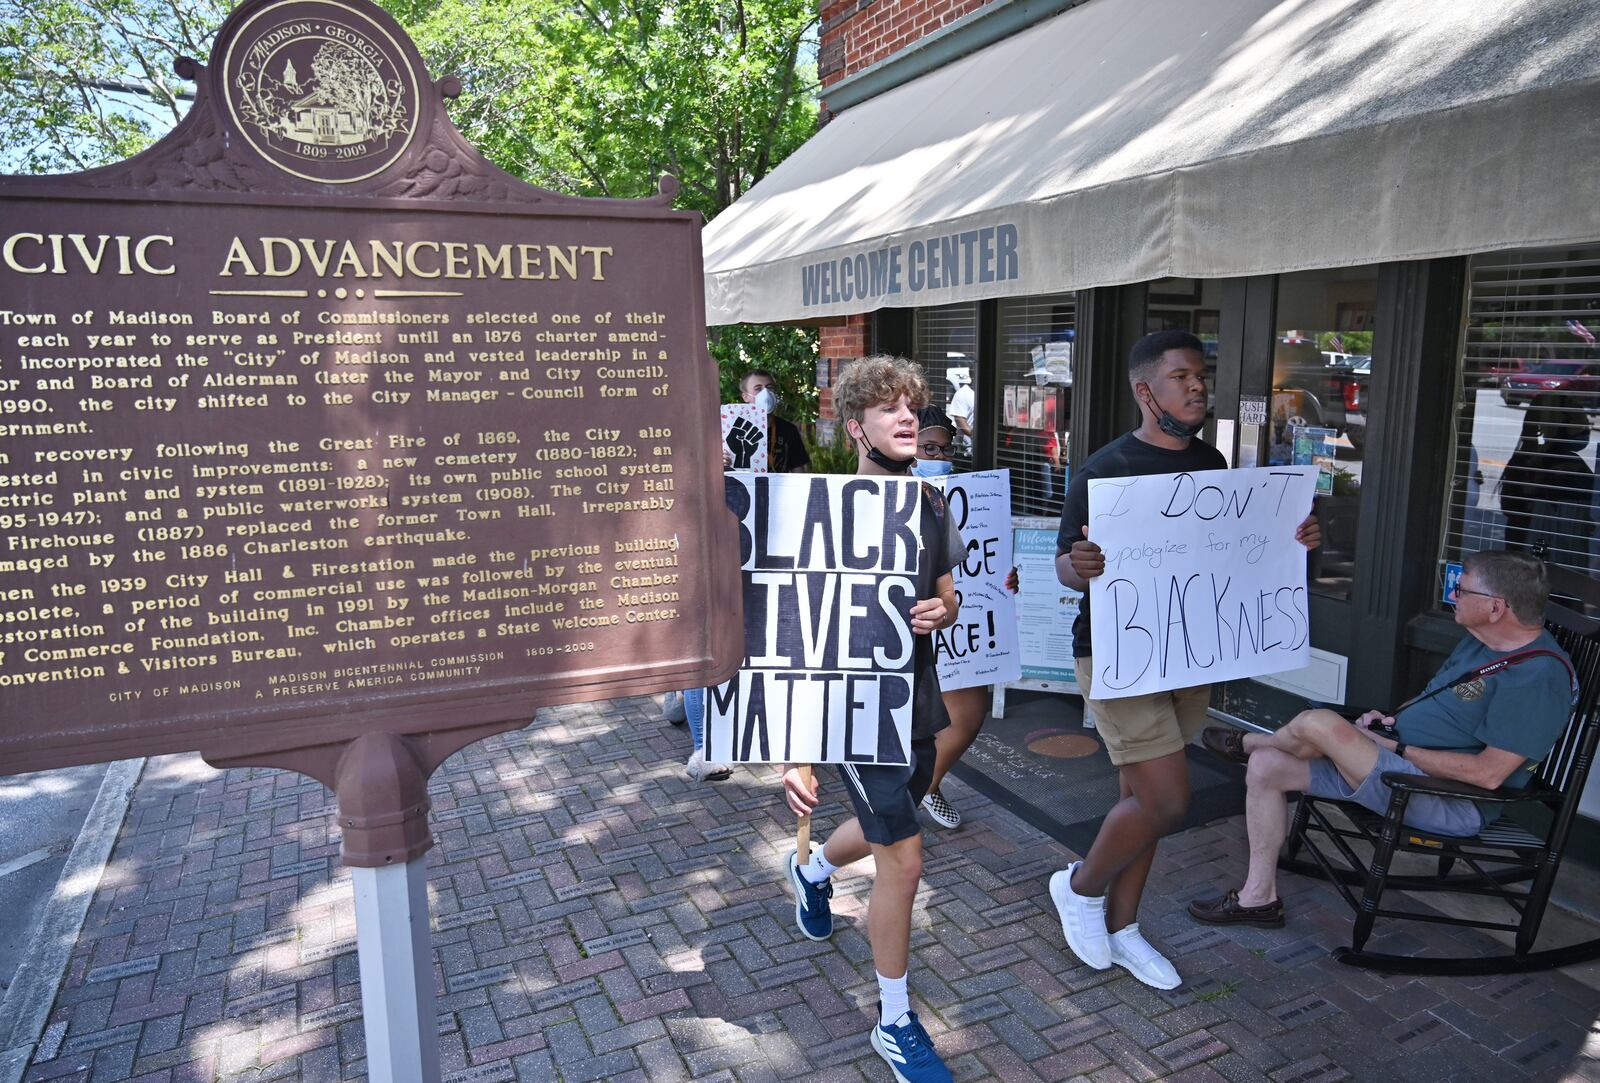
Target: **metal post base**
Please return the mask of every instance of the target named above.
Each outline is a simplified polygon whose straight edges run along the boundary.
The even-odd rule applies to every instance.
[[[352,868],[358,940],[358,951],[369,1077],[372,1083],[441,1083],[425,865],[425,856],[418,856],[402,865]]]

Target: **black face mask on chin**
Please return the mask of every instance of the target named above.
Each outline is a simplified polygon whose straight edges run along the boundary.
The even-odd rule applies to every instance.
[[[909,474],[915,462],[915,456],[903,460],[891,458],[878,449],[867,439],[863,428],[858,438],[868,446],[867,459],[882,469],[895,474]]]
[[[1190,425],[1181,421],[1164,408],[1160,408],[1157,419],[1157,423],[1162,432],[1174,438],[1185,439],[1193,437],[1204,428],[1204,417],[1200,422]],[[1154,399],[1152,392],[1150,402],[1145,404],[1147,409],[1155,410]]]

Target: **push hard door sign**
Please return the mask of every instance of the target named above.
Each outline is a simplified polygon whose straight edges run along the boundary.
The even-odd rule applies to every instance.
[[[193,748],[228,763],[280,757],[334,785],[334,747],[368,733],[428,735],[428,760],[485,733],[527,723],[537,705],[715,683],[736,668],[742,648],[736,575],[735,529],[722,504],[714,368],[705,351],[698,216],[669,209],[670,192],[642,201],[576,199],[526,185],[488,163],[453,129],[405,32],[372,4],[283,0],[243,4],[221,30],[210,65],[179,64],[200,83],[199,99],[179,129],[147,153],[110,168],[65,177],[0,179],[0,544],[0,761],[9,772]]]

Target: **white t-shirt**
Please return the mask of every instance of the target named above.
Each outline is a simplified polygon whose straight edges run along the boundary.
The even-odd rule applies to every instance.
[[[975,394],[971,384],[966,384],[956,391],[949,403],[947,410],[948,415],[954,420],[958,419],[966,421],[970,426],[972,415],[975,409]]]

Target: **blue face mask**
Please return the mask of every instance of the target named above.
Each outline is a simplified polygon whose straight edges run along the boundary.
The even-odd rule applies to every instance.
[[[940,477],[954,474],[954,463],[948,460],[929,460],[917,459],[913,466],[913,474],[922,477]]]

